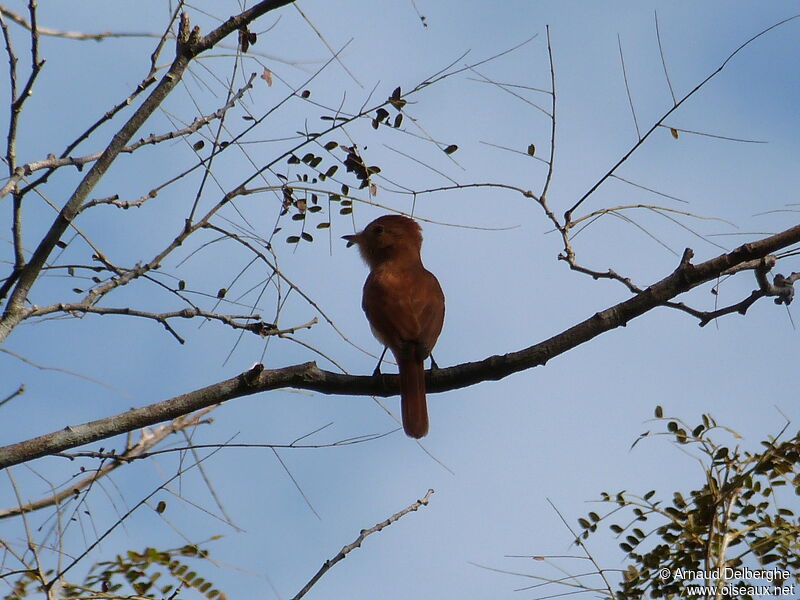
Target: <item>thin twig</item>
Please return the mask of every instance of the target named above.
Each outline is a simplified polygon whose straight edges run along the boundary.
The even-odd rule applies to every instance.
[[[364,87],[361,83],[347,67],[341,59],[338,52],[334,51],[333,47],[329,43],[318,29],[301,9],[297,3],[293,3],[295,8],[304,20],[325,46],[338,63],[347,74],[360,88]]]
[[[570,223],[572,214],[598,188],[623,164],[627,161],[650,136],[657,128],[661,127],[666,119],[671,115],[685,102],[692,97],[727,66],[730,61],[740,52],[756,40],[772,30],[800,17],[800,15],[794,15],[778,22],[754,35],[729,54],[717,68],[687,93],[657,120],[639,140],[598,180],[565,212],[565,221]]]
[[[264,322],[259,314],[247,315],[227,315],[210,312],[197,308],[186,308],[171,312],[155,313],[133,309],[129,307],[105,307],[90,305],[83,303],[60,303],[44,307],[37,307],[27,314],[26,318],[30,318],[58,312],[74,314],[123,315],[155,320],[160,323],[181,343],[186,342],[168,325],[167,320],[176,318],[189,319],[197,317],[219,321],[235,329],[241,329],[255,333],[263,337],[275,335],[283,335],[293,333],[301,329],[310,328],[318,322],[315,318],[304,324],[279,330],[274,324]],[[252,322],[240,322],[245,319]]]
[[[626,67],[625,64],[620,35],[618,33],[618,43],[619,53],[625,86],[626,92],[638,139],[641,139],[641,135],[639,126],[628,80]]]
[[[0,13],[26,29],[39,35],[58,37],[72,40],[87,41],[102,41],[109,38],[140,38],[144,37],[155,38],[160,36],[157,34],[142,32],[111,32],[87,33],[83,32],[59,30],[37,26],[35,22],[31,25],[24,17],[14,12],[3,6],[0,6]]]
[[[60,455],[73,459],[81,457],[99,458],[108,462],[86,477],[74,483],[67,484],[62,490],[40,499],[24,504],[0,510],[0,520],[24,513],[33,512],[51,506],[56,506],[69,498],[77,495],[79,491],[92,485],[101,478],[106,476],[122,465],[157,454],[159,451],[147,452],[172,434],[201,424],[205,415],[215,409],[215,405],[185,416],[179,417],[169,423],[153,429],[143,429],[138,442],[128,446],[121,452],[108,451],[92,452],[81,452],[70,455]]]
[[[663,124],[662,127],[678,132],[724,140],[742,143],[761,144],[766,144],[770,142],[764,140],[757,140],[745,138],[740,138],[709,133],[686,129]]]
[[[0,348],[0,352],[13,357],[22,362],[40,370],[58,372],[82,379],[95,384],[126,398],[132,398],[129,394],[104,382],[91,377],[65,368],[48,366],[40,364],[18,353],[7,348]]]
[[[575,544],[579,546],[596,569],[597,574],[601,577],[605,585],[605,591],[607,591],[610,597],[614,597],[613,588],[605,575],[605,571],[596,561],[583,542],[566,520],[562,514],[552,501],[547,497],[548,502],[559,517],[566,528],[572,534]]]
[[[666,62],[661,39],[658,16],[657,11],[654,11],[654,17],[656,36],[662,65],[667,83],[669,88],[673,103],[673,105],[676,104],[676,98],[672,84],[669,75]]]
[[[549,24],[546,28],[548,57],[550,71],[551,87],[551,99],[552,103],[551,118],[550,153],[548,164],[548,169],[542,191],[539,197],[539,201],[553,223],[560,231],[562,227],[554,215],[546,206],[547,198],[547,193],[554,174],[555,164],[556,130],[557,116],[557,102],[555,74]]]
[[[199,463],[194,463],[187,467],[179,469],[175,474],[162,484],[157,487],[137,503],[121,516],[105,532],[98,536],[96,540],[87,546],[84,551],[77,556],[65,567],[61,569],[45,588],[48,592],[54,583],[58,581],[87,555],[120,525],[126,521],[133,513],[148,502],[155,495],[175,480],[185,475],[185,473],[195,467]],[[201,459],[204,461],[217,452],[216,451]]]
[[[25,384],[20,384],[17,389],[9,395],[2,399],[0,399],[0,407],[14,399],[16,397],[24,393],[26,389]]]
[[[357,538],[350,544],[346,545],[335,555],[330,559],[328,559],[313,577],[309,581],[291,600],[298,600],[304,596],[319,580],[323,575],[355,549],[360,547],[366,537],[381,530],[397,521],[408,513],[416,511],[423,506],[427,506],[430,496],[434,493],[434,489],[429,489],[424,497],[402,510],[394,514],[384,521],[377,524],[371,528],[362,530]]]

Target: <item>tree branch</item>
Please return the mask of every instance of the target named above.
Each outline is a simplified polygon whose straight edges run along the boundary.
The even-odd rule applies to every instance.
[[[181,19],[177,39],[176,56],[171,66],[150,94],[132,116],[114,136],[111,142],[79,184],[37,247],[27,265],[20,271],[15,287],[9,298],[4,314],[0,318],[0,341],[1,343],[23,318],[25,302],[32,287],[57,243],[79,211],[89,194],[109,169],[127,143],[178,84],[191,61],[201,53],[209,49],[229,34],[269,11],[288,4],[294,0],[264,0],[230,19],[204,37],[200,36],[199,27],[190,28],[188,17],[184,14]]]
[[[352,376],[321,370],[312,362],[268,370],[260,364],[230,379],[157,403],[77,426],[67,426],[62,430],[0,448],[0,469],[175,418],[206,407],[239,397],[282,388],[304,389],[332,395],[363,395],[387,397],[399,393],[399,379],[398,375]],[[622,326],[657,307],[663,306],[677,296],[714,279],[724,272],[746,262],[761,259],[780,249],[800,242],[800,224],[780,233],[749,243],[697,265],[691,264],[692,250],[686,249],[679,265],[671,274],[632,297],[594,315],[559,334],[522,350],[426,373],[426,385],[429,392],[435,393],[462,388],[484,381],[501,379],[511,374],[546,364],[550,360],[602,334]]]
[[[34,22],[33,26],[21,15],[12,11],[5,7],[0,6],[0,14],[28,30],[37,34],[81,41],[89,40],[96,41],[102,41],[107,38],[140,37],[161,37],[157,34],[143,32],[141,33],[129,32],[107,32],[91,33],[59,30],[38,26]]]
[[[287,328],[279,329],[275,324],[264,322],[259,314],[243,315],[228,315],[207,311],[193,307],[169,312],[159,313],[146,312],[128,307],[101,307],[82,302],[69,304],[62,303],[46,307],[36,307],[26,314],[26,318],[41,316],[58,312],[88,314],[132,316],[156,321],[160,323],[182,344],[186,341],[169,325],[168,320],[176,318],[189,319],[199,317],[209,320],[215,320],[237,329],[249,331],[263,337],[293,333],[300,329],[310,328],[318,322],[316,317],[303,324]]]
[[[139,441],[127,447],[124,451],[109,457],[109,461],[96,471],[73,484],[68,484],[60,491],[23,505],[15,506],[0,510],[0,520],[59,504],[73,496],[77,496],[80,490],[85,489],[99,479],[109,474],[120,466],[146,454],[148,450],[154,447],[173,433],[198,425],[203,417],[213,410],[213,405],[195,413],[180,417],[167,424],[163,425],[152,431],[143,431]]]
[[[363,529],[354,542],[345,546],[332,558],[326,561],[318,571],[292,600],[300,600],[319,580],[322,576],[352,551],[360,546],[368,535],[378,532],[397,521],[408,513],[416,511],[422,506],[428,506],[430,496],[434,493],[434,489],[429,489],[424,497],[380,523],[368,529]]]
[[[160,135],[152,134],[120,149],[120,153],[131,153],[146,145],[153,145],[189,135],[198,131],[214,120],[219,119],[240,100],[246,91],[252,88],[253,74],[245,85],[236,92],[226,104],[211,114],[198,117],[189,125],[181,129],[170,131]],[[38,170],[46,169],[50,172],[65,166],[74,166],[79,168],[100,158],[102,151],[82,156],[75,156],[63,155],[59,157],[51,156],[44,159],[27,163],[16,168],[13,175],[9,179],[0,189],[0,198],[12,191],[20,180]],[[128,208],[134,206],[140,206],[143,202],[120,202],[116,199],[95,200],[89,201],[80,207],[81,212],[97,204],[114,204],[123,208]],[[149,200],[149,195],[144,198]]]
[[[663,126],[664,121],[675,112],[685,102],[693,96],[725,68],[732,59],[741,51],[753,42],[774,29],[800,17],[800,15],[794,15],[778,22],[756,34],[743,43],[727,56],[723,62],[710,74],[684,95],[650,127],[644,135],[640,135],[638,141],[586,192],[565,212],[564,217],[565,224],[569,224],[572,220],[572,213],[609,178],[614,175],[617,169],[628,160],[633,153],[647,140],[654,131]]]

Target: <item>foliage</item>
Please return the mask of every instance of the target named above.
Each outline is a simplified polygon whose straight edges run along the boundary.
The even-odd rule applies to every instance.
[[[119,598],[178,598],[180,593],[191,589],[195,592],[194,597],[212,600],[225,600],[226,596],[212,582],[199,574],[184,558],[208,559],[208,551],[195,545],[186,545],[179,548],[160,550],[150,547],[140,552],[129,550],[125,555],[119,554],[112,560],[99,562],[94,565],[82,584],[65,583],[62,589],[64,598],[102,597],[110,599]],[[42,592],[41,580],[35,571],[27,571],[20,577],[4,600],[21,600],[27,597],[34,591]]]
[[[789,424],[776,436],[761,442],[762,451],[749,451],[739,447],[740,436],[734,431],[717,423],[710,414],[701,415],[700,423],[693,427],[678,418],[665,417],[660,406],[655,409],[655,420],[665,425],[665,432],[644,432],[632,445],[654,435],[667,436],[697,459],[705,476],[702,486],[685,494],[675,490],[671,500],[660,499],[655,489],[640,496],[623,490],[616,494],[603,492],[599,502],[612,508],[603,514],[593,510],[578,520],[581,530],[574,542],[597,567],[585,543],[604,524],[616,535],[629,563],[616,587],[604,576],[613,570],[599,567],[593,572],[557,580],[535,576],[546,583],[557,583],[619,599],[698,597],[696,585],[704,585],[716,589],[716,596],[750,598],[763,594],[754,591],[754,579],[767,579],[770,585],[792,590],[792,584],[800,584],[800,523],[778,489],[789,486],[800,497],[800,433],[780,442]],[[601,576],[602,586],[593,586],[581,577]],[[719,440],[722,436],[734,438],[734,445]]]

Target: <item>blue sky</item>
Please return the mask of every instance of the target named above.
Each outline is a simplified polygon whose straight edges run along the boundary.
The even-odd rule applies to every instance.
[[[291,598],[324,562],[359,533],[435,488],[430,505],[371,538],[320,581],[309,597],[521,597],[511,591],[530,582],[476,568],[469,563],[538,572],[506,554],[571,554],[569,534],[547,502],[549,497],[572,525],[601,491],[689,490],[702,484],[702,473],[693,460],[660,438],[629,448],[657,406],[692,423],[705,411],[743,434],[749,448],[791,419],[794,432],[800,412],[790,391],[797,388],[798,336],[784,308],[762,300],[745,317],[731,316],[701,329],[687,314],[659,309],[553,360],[545,367],[429,398],[431,433],[419,446],[398,432],[368,444],[329,449],[281,451],[280,456],[316,512],[316,517],[270,449],[222,449],[203,464],[237,530],[222,522],[201,478],[190,472],[173,488],[193,504],[162,492],[169,508],[162,518],[145,508],[100,546],[98,558],[147,544],[168,547],[221,534],[209,547],[218,564],[207,573],[230,597]],[[637,141],[619,61],[619,38],[638,121],[643,131],[671,105],[653,26],[656,7],[670,80],[680,98],[749,37],[796,12],[795,2],[464,2],[416,0],[428,26],[423,29],[411,1],[326,3],[306,0],[299,5],[358,81],[334,63],[307,86],[316,102],[358,109],[376,84],[375,101],[401,86],[405,91],[470,51],[457,65],[481,60],[530,39],[517,50],[477,69],[491,81],[549,88],[545,25],[550,25],[558,100],[556,171],[548,202],[560,215]],[[669,274],[688,245],[700,262],[730,247],[797,224],[796,212],[763,213],[796,204],[800,77],[796,68],[798,19],[758,39],[667,122],[672,127],[769,142],[755,145],[659,130],[621,170],[619,175],[689,203],[668,200],[611,180],[584,204],[585,211],[630,204],[657,204],[731,222],[681,219],[706,239],[653,214],[629,214],[668,247],[669,251],[631,224],[605,216],[575,239],[579,260],[595,269],[613,268],[645,286]],[[447,297],[447,321],[434,355],[442,367],[509,352],[534,344],[629,296],[622,286],[572,273],[557,257],[562,248],[538,205],[510,191],[476,189],[417,196],[415,214],[423,219],[425,265],[439,277]],[[0,443],[4,444],[161,400],[233,376],[262,358],[264,340],[244,338],[224,363],[239,334],[218,324],[177,323],[183,346],[152,321],[91,316],[19,326],[5,347],[38,363],[86,374],[118,391],[58,372],[38,370],[0,353],[0,397],[24,381],[26,394],[0,409]],[[452,161],[423,140],[362,125],[349,132],[388,179],[418,191],[447,184],[446,178],[391,150],[398,148],[460,183],[499,182],[540,191],[546,168],[528,157],[497,149],[491,143],[547,156],[550,123],[538,110],[467,72],[418,93],[406,110],[437,141],[460,146]],[[21,123],[20,162],[54,153],[135,86],[147,70],[154,39],[81,42],[44,38],[41,52],[49,60]],[[286,443],[332,421],[314,440],[320,443],[393,430],[397,424],[370,398],[330,397],[288,390],[230,401],[193,435],[197,443]],[[352,342],[374,354],[380,350],[359,307],[366,266],[338,238],[388,210],[357,204],[352,219],[333,214],[332,245],[321,230],[295,249],[282,241],[295,225],[287,220],[273,242],[281,270],[314,298]],[[245,99],[248,110],[261,115],[327,61],[330,53],[291,5],[259,22],[256,52],[236,73],[237,83],[266,66],[276,75],[272,88],[259,81]],[[130,265],[147,258],[179,232],[200,180],[189,176],[136,211],[100,207],[77,222],[117,263]],[[118,471],[69,532],[67,542],[79,547],[176,471],[177,456],[169,455]],[[63,30],[160,32],[166,19],[162,2],[142,2],[131,8],[85,1],[41,6],[40,24]],[[209,233],[168,260],[163,269],[186,279],[188,288],[213,295],[222,286],[240,293],[266,276],[252,267],[231,287],[250,257],[233,244],[217,243],[191,254]],[[222,191],[232,189],[284,144],[266,141],[321,126],[319,108],[291,101],[251,135],[244,150],[222,154],[215,166]],[[188,144],[178,142],[121,158],[91,197],[117,194],[132,201],[195,160]],[[210,73],[230,77],[232,50],[206,57],[163,108],[187,121],[222,104],[224,90]],[[369,374],[375,359],[349,345],[324,322],[296,337],[335,358],[351,373]],[[236,205],[259,235],[268,237],[276,220],[276,199],[267,194],[243,197]],[[268,368],[315,360],[326,370],[335,366],[297,343],[272,339],[263,358]],[[109,305],[129,304],[145,310],[175,310],[175,298],[143,284],[109,298]],[[53,278],[33,290],[36,303],[74,300],[75,281]],[[285,328],[319,316],[313,307],[291,294],[278,317]],[[745,273],[720,285],[719,303],[737,302],[755,288],[752,276]],[[68,481],[77,467],[50,458],[30,465],[56,486]],[[32,201],[26,217],[27,246],[32,247],[53,211]],[[624,567],[613,537],[601,535],[591,546],[604,567]],[[383,179],[374,202],[409,213],[413,202]],[[60,205],[77,183],[79,174],[70,169],[53,177],[47,196]],[[20,466],[13,471],[26,498],[35,499],[50,489],[34,473]],[[684,299],[698,308],[713,309],[715,299],[705,286]],[[199,3],[217,18],[235,12],[238,3]],[[145,124],[141,136],[171,128],[164,112]],[[106,126],[83,150],[97,151],[116,129]],[[63,260],[86,261],[87,249],[76,241]],[[267,320],[276,315],[272,288],[260,302]],[[212,184],[200,203],[208,208],[222,195]],[[205,32],[219,21],[190,9]],[[3,507],[15,502],[6,480],[0,486]],[[548,107],[548,96],[523,90],[525,98]],[[241,215],[228,208],[219,215],[241,225]],[[5,522],[3,537],[18,539],[21,533]],[[238,130],[244,110],[235,109],[229,123]],[[4,227],[2,261],[12,256]],[[26,39],[12,26],[20,56]],[[10,202],[0,199],[4,223]],[[397,398],[383,402],[397,414]],[[778,271],[799,270],[795,260]]]

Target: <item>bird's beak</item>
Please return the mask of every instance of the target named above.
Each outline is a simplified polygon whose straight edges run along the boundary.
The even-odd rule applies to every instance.
[[[347,243],[346,247],[350,247],[354,245],[358,244],[358,234],[354,234],[356,235],[348,235],[342,236],[342,240],[343,239],[347,241]]]

